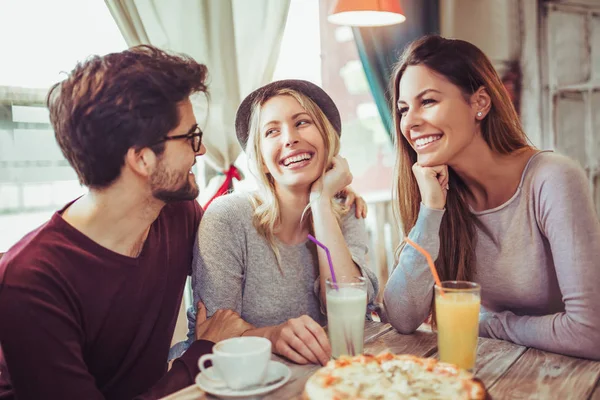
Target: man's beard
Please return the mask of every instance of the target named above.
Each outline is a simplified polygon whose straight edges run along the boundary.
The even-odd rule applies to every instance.
[[[164,202],[169,203],[178,201],[193,200],[197,198],[199,193],[199,189],[197,185],[189,180],[189,174],[186,172],[185,180],[177,189],[175,185],[179,180],[176,173],[171,173],[168,171],[161,165],[157,171],[150,176],[150,182],[152,194],[155,198]]]

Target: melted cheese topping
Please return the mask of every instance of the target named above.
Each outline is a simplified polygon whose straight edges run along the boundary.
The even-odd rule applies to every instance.
[[[306,386],[306,394],[310,400],[347,400],[351,399],[372,400],[423,399],[431,400],[438,399],[474,399],[483,398],[485,393],[478,385],[469,385],[473,375],[448,364],[440,363],[432,359],[422,359],[411,356],[394,356],[390,354],[384,354],[377,357],[359,357],[351,361],[347,359],[332,361],[309,379]]]

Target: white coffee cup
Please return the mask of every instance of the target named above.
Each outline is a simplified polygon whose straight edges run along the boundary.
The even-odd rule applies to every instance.
[[[212,363],[214,371],[214,377],[209,377],[210,373],[205,375],[208,379],[219,382],[223,382],[228,387],[235,390],[242,389],[246,387],[263,383],[267,375],[267,371],[271,355],[271,343],[267,338],[247,336],[249,337],[238,337],[225,340],[218,342],[213,348],[213,353],[204,355],[198,360],[199,368],[204,375],[207,369],[204,364],[210,360]]]

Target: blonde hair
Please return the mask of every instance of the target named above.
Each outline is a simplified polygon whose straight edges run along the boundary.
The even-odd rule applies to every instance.
[[[275,230],[281,222],[279,201],[276,195],[274,178],[264,170],[264,160],[260,149],[261,141],[260,127],[261,107],[270,99],[277,96],[289,96],[295,99],[309,115],[323,138],[326,156],[326,162],[322,172],[322,176],[326,172],[334,157],[339,152],[340,142],[338,134],[331,123],[318,105],[311,99],[300,92],[287,88],[282,88],[257,98],[252,105],[249,128],[249,135],[246,150],[251,169],[256,176],[258,183],[258,190],[249,197],[254,208],[253,219],[253,224],[259,233],[267,240],[275,255],[281,273],[283,273],[280,254],[275,238]],[[339,224],[343,215],[349,210],[339,202],[332,198],[332,208]],[[306,207],[301,219],[310,224],[310,228],[312,232],[312,216],[309,203]]]

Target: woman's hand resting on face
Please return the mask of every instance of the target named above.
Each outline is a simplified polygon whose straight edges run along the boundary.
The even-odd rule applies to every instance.
[[[337,154],[332,160],[331,168],[325,172],[326,173],[313,183],[311,187],[310,200],[314,200],[320,197],[324,199],[330,199],[349,185],[352,181],[353,177],[350,171],[347,160]]]
[[[429,208],[434,209],[441,210],[445,208],[448,189],[449,191],[449,177],[447,165],[443,165],[431,167],[421,167],[416,163],[412,166],[412,170],[417,182],[421,195],[422,203]]]
[[[344,205],[350,209],[355,204],[355,212],[356,218],[366,218],[367,212],[367,204],[365,200],[348,185],[352,182],[353,177],[350,171],[347,160],[338,155],[333,158],[332,167],[320,179],[312,184],[310,197],[311,201],[317,199],[320,195],[327,200],[334,196],[342,197],[344,200]],[[337,189],[341,186],[341,189]]]

